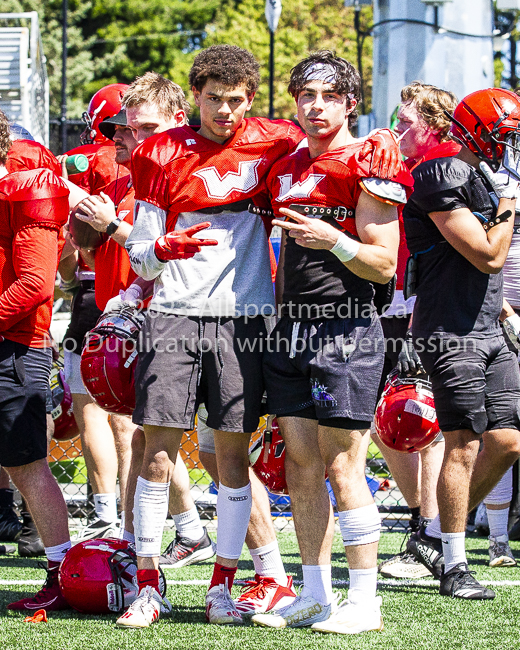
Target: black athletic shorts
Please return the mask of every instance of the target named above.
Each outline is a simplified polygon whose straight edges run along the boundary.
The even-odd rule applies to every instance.
[[[71,320],[63,341],[63,346],[65,350],[78,354],[81,354],[84,337],[96,324],[103,311],[96,306],[94,280],[87,280],[82,282],[72,301],[72,307]]]
[[[49,384],[49,377],[52,360],[52,352],[50,348],[42,349],[31,348],[20,343],[4,340],[0,345],[0,465],[8,468],[22,466],[47,457],[47,436],[46,397]]]
[[[266,329],[264,318],[203,318],[180,316],[151,311],[147,317],[140,336],[138,361],[135,380],[136,390],[136,407],[133,414],[133,423],[190,429],[194,427],[195,417],[199,404],[204,403],[208,412],[207,425],[215,430],[253,433],[258,427],[260,418],[266,409],[261,406],[264,389],[262,375],[262,350],[265,345]]]
[[[488,430],[508,428],[520,430],[520,375],[518,362],[514,355],[508,348],[500,331],[482,339],[473,337],[416,339],[414,344],[432,384],[437,416],[441,430],[447,432],[462,429],[471,430],[477,434],[481,434]]]
[[[268,400],[268,412],[280,416],[304,410],[314,405],[317,419],[348,418],[370,424],[374,414],[384,358],[384,342],[382,329],[378,316],[364,319],[325,319],[297,322],[286,317],[282,318],[269,337],[263,364]]]

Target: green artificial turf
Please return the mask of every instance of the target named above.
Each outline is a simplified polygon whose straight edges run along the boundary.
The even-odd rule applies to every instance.
[[[458,650],[507,650],[520,647],[520,586],[496,586],[497,598],[490,602],[470,602],[440,597],[428,578],[420,586],[380,584],[379,592],[383,599],[384,631],[368,633],[353,637],[318,635],[308,630],[272,630],[248,626],[228,628],[205,624],[203,603],[206,585],[178,585],[173,581],[209,580],[213,565],[209,562],[166,572],[169,584],[167,596],[175,607],[171,616],[166,616],[146,630],[119,630],[114,627],[115,615],[88,616],[73,612],[50,612],[48,623],[32,624],[23,622],[24,614],[5,610],[6,603],[38,589],[31,585],[0,585],[0,650],[163,650],[297,650],[311,648],[335,648],[393,650]],[[487,539],[469,537],[467,542],[468,556],[478,579],[494,581],[520,581],[520,569],[490,569],[487,565]],[[38,568],[36,560],[25,560],[16,556],[0,557],[0,581],[43,580],[45,571]],[[278,537],[287,570],[297,580],[301,580],[301,567],[294,533],[282,532]],[[333,581],[346,580],[347,572],[340,538],[337,534],[333,554]],[[403,535],[396,533],[384,533],[380,545],[380,557],[385,560],[399,550]],[[253,565],[246,551],[240,561],[237,580],[253,577]],[[512,549],[520,557],[520,543],[512,542]],[[234,596],[240,594],[240,587],[234,587]],[[170,532],[165,538],[165,543],[173,536]],[[340,589],[346,596],[346,587]]]

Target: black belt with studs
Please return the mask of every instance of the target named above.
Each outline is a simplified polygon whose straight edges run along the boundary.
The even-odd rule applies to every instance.
[[[317,217],[332,216],[336,221],[341,222],[348,218],[354,218],[355,212],[353,209],[342,206],[331,207],[299,204],[291,204],[288,208],[294,211],[305,216]]]

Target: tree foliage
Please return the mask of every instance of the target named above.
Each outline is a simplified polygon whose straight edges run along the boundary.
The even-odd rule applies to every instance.
[[[269,32],[264,14],[265,0],[68,0],[67,112],[69,117],[80,117],[91,96],[101,87],[109,83],[130,82],[148,70],[154,70],[179,83],[189,96],[188,72],[194,57],[201,48],[218,43],[232,43],[251,50],[261,63],[262,81],[253,110],[254,115],[267,115],[268,109]],[[289,118],[294,113],[293,102],[286,90],[291,67],[310,52],[325,48],[334,50],[357,66],[357,52],[353,9],[344,7],[343,0],[285,0],[275,40],[275,116]],[[2,12],[38,11],[49,75],[51,96],[51,114],[59,115],[61,102],[62,0],[2,0]],[[365,104],[363,112],[370,111],[372,56],[372,38],[365,38],[362,52]],[[372,22],[372,7],[362,7],[361,24],[364,29]]]

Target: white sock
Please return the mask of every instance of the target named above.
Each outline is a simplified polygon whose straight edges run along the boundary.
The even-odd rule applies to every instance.
[[[127,541],[130,543],[134,544],[135,542],[135,535],[124,529],[123,533],[122,540]]]
[[[428,525],[425,530],[426,534],[431,537],[438,538],[436,539],[441,539],[442,532],[441,531],[440,518],[438,514]]]
[[[349,577],[350,583],[348,593],[348,600],[353,603],[358,603],[365,602],[376,597],[377,583],[377,567],[366,569],[349,569]]]
[[[486,508],[490,533],[490,537],[508,536],[509,503],[505,508],[499,510]]]
[[[279,584],[283,586],[287,586],[287,577],[281,556],[278,544],[276,540],[269,544],[255,549],[250,549],[250,553],[252,558],[256,574],[261,576],[273,578]]]
[[[72,542],[68,541],[59,545],[51,547],[45,547],[45,554],[48,561],[57,562],[61,562],[63,559],[65,554],[71,547],[71,543]]]
[[[331,565],[302,565],[304,587],[301,595],[305,597],[307,591],[317,601],[323,605],[329,605],[333,600],[331,573]]]
[[[134,497],[134,525],[136,549],[137,555],[141,557],[159,557],[161,553],[161,547],[163,530],[167,516],[168,506],[169,483],[161,483],[148,481],[139,476]]]
[[[116,492],[112,493],[106,493],[94,494],[94,504],[96,515],[99,519],[107,523],[114,523],[117,519],[117,505]]]
[[[241,554],[249,523],[252,501],[251,484],[249,483],[244,487],[236,489],[230,488],[220,483],[217,500],[217,515],[218,521],[217,544],[217,555],[226,559],[238,559]]]
[[[459,533],[442,533],[442,544],[445,563],[445,573],[446,573],[460,563],[467,563],[465,547],[465,535],[464,531]]]
[[[175,515],[173,517],[177,532],[181,538],[185,538],[191,541],[196,541],[201,539],[204,534],[204,532],[196,506],[193,507],[193,508],[186,512]]]

